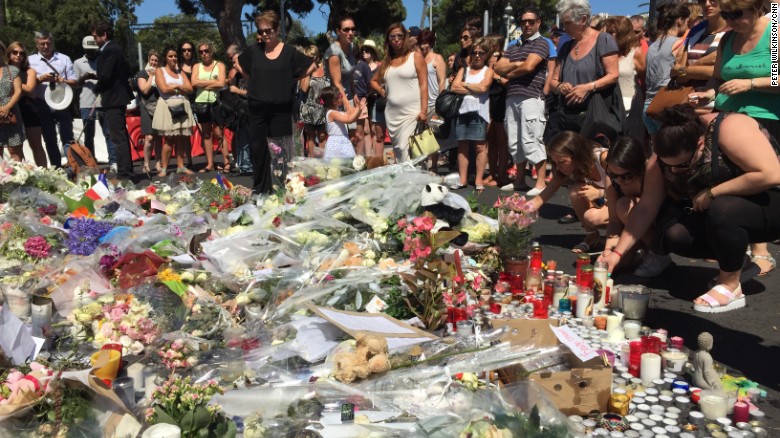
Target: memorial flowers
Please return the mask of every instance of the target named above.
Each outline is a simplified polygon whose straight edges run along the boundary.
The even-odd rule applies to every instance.
[[[538,212],[530,201],[516,193],[503,199],[499,197],[494,205],[499,211],[499,229],[497,237],[497,241],[503,259],[521,260],[525,258],[532,238],[531,226],[538,218]]]

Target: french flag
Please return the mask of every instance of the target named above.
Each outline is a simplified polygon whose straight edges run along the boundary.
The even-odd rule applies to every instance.
[[[94,201],[101,200],[109,198],[111,194],[104,176],[102,173],[99,177],[97,182],[93,184],[91,188],[85,193],[85,196]]]

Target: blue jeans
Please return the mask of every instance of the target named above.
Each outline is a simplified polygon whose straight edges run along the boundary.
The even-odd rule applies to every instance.
[[[60,151],[60,147],[57,141],[57,134],[58,128],[64,151],[66,155],[70,142],[74,140],[73,129],[73,120],[69,109],[55,111],[50,108],[43,99],[35,99],[38,110],[42,133],[50,164],[56,167],[61,167],[62,155]]]
[[[116,158],[115,147],[111,141],[108,126],[104,119],[103,114],[100,110],[95,110],[90,117],[91,108],[81,108],[80,111],[84,128],[84,144],[93,154],[95,157],[94,139],[95,133],[95,124],[96,120],[99,122],[103,135],[106,141],[109,163],[112,164],[116,163]]]
[[[250,135],[248,126],[244,124],[238,127],[240,128],[234,133],[233,140],[233,151],[235,159],[235,164],[239,171],[244,172],[252,172],[252,163],[250,155]]]

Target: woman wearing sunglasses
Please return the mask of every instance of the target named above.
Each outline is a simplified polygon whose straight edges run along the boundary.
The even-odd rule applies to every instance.
[[[8,66],[14,66],[19,69],[19,76],[22,82],[22,95],[19,101],[18,106],[20,110],[25,130],[25,135],[33,154],[33,158],[36,166],[46,167],[48,162],[46,152],[43,146],[41,130],[41,123],[38,114],[38,110],[34,100],[34,91],[38,84],[36,73],[30,66],[27,53],[23,44],[19,42],[13,42],[8,46],[7,57]]]
[[[694,301],[694,310],[707,313],[719,313],[744,307],[745,302],[740,283],[740,277],[745,261],[745,249],[749,243],[771,241],[780,237],[780,165],[777,153],[766,133],[754,119],[742,114],[706,114],[699,117],[692,106],[677,105],[665,110],[661,115],[662,127],[657,134],[656,148],[669,196],[677,202],[667,202],[658,217],[660,248],[669,253],[676,253],[687,257],[714,258],[718,261],[720,271],[714,286]]]
[[[764,6],[768,3],[763,0],[720,0],[720,15],[732,30],[724,35],[718,48],[713,76],[707,86],[707,90],[696,93],[692,99],[700,105],[705,105],[714,100],[716,111],[732,111],[746,114],[756,119],[776,138],[780,138],[780,99],[777,95],[780,91],[780,87],[771,85],[771,55],[770,51],[771,27],[770,20],[764,16]],[[761,275],[765,275],[776,267],[776,262],[769,251],[766,243],[752,245],[752,260],[761,267]]]
[[[652,243],[655,231],[653,227],[654,219],[665,198],[664,180],[656,156],[646,157],[646,150],[643,143],[631,137],[621,137],[610,148],[606,156],[605,174],[608,178],[606,193],[609,221],[607,225],[605,249],[598,260],[608,264],[611,273],[620,265],[630,265],[634,254],[640,246],[651,250],[643,257],[642,264],[635,270],[634,275],[642,277],[651,277],[659,274],[672,261],[668,255],[657,256],[652,250]]]

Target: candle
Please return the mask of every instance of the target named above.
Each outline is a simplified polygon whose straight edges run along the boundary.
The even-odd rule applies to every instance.
[[[148,366],[144,368],[144,395],[146,399],[151,399],[154,391],[157,387],[156,383],[157,374],[155,369]]]
[[[684,346],[684,342],[683,338],[676,336],[672,337],[671,337],[670,341],[672,347],[681,350]]]
[[[650,297],[650,290],[642,286],[625,286],[621,288],[623,312],[627,318],[638,320],[644,319],[648,308]]]
[[[121,353],[115,350],[111,349],[109,350],[101,350],[91,355],[91,362],[95,376],[102,380],[108,380],[113,381],[116,377],[118,372],[121,359]]]
[[[699,409],[706,419],[713,421],[718,418],[725,417],[727,414],[728,409],[727,402],[728,399],[726,394],[720,391],[708,390],[703,390],[700,395]]]
[[[472,322],[467,320],[457,321],[456,325],[457,335],[460,336],[468,336],[473,334]]]
[[[664,369],[678,373],[682,372],[688,359],[688,352],[675,349],[670,349],[662,352],[662,356],[664,360]],[[686,384],[686,390],[687,388],[687,382]]]
[[[154,425],[150,427],[142,434],[142,438],[181,438],[181,430],[178,426],[170,424],[164,423],[160,423]]]
[[[134,363],[127,368],[127,376],[133,379],[134,387],[134,392],[142,392],[144,388],[145,381],[144,376],[144,366],[139,363]]]
[[[576,312],[576,318],[585,318],[592,314],[593,306],[593,294],[586,288],[580,288],[577,295]]]
[[[606,288],[608,273],[607,265],[606,262],[595,262],[593,269],[593,282],[594,304],[594,310],[598,310],[604,308],[606,305]]]
[[[658,378],[661,376],[661,356],[654,353],[644,353],[641,357],[640,374],[642,381],[649,382]]]
[[[615,329],[620,327],[621,319],[619,316],[615,315],[608,315],[607,317],[606,328],[607,332],[610,333]]]
[[[627,320],[623,324],[623,328],[627,339],[634,339],[639,337],[641,326],[638,321]]]
[[[747,423],[750,417],[749,414],[749,408],[748,404],[744,402],[739,401],[734,404],[733,415],[733,422],[743,422]]]

